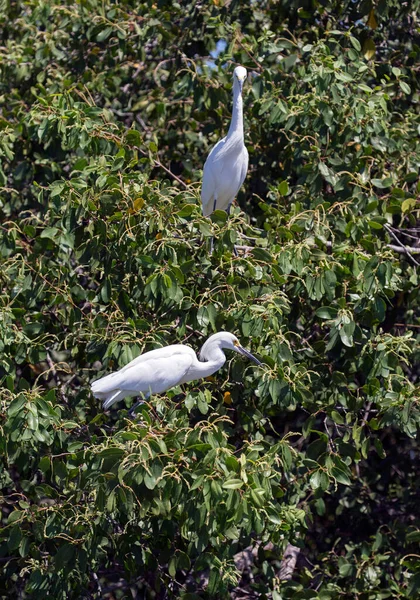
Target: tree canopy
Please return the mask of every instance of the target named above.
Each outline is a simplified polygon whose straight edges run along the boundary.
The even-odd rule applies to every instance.
[[[420,170],[420,40],[417,1],[379,0],[286,0],[193,2],[82,0],[75,2],[3,0],[0,13],[0,262],[0,430],[2,522],[0,530],[1,598],[262,598],[304,600],[416,598],[420,590],[419,446],[420,282]],[[194,382],[151,398],[132,422],[124,406],[106,413],[90,391],[91,381],[120,367],[146,350],[183,342],[198,350],[209,334],[228,330],[265,363],[262,369],[229,354],[227,365],[210,380]],[[246,66],[250,76],[244,88],[245,141],[250,157],[249,173],[229,218],[222,210],[202,217],[199,188],[203,163],[212,145],[227,132],[231,111],[231,75],[236,64]],[[286,575],[284,552],[290,543],[298,549],[297,561]],[[240,558],[246,552],[253,558],[245,568]]]

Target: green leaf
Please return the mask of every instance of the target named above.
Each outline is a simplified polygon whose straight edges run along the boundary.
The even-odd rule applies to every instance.
[[[359,53],[361,50],[361,45],[359,41],[354,37],[353,36],[349,36],[350,41],[355,50],[357,50]]]
[[[109,278],[106,278],[106,279],[101,289],[100,295],[103,302],[108,303],[110,302],[112,291],[111,286],[111,282]]]
[[[10,529],[9,533],[9,537],[7,543],[8,548],[10,552],[12,552],[17,548],[18,548],[22,540],[22,530],[20,526],[19,525],[15,525]]]
[[[209,407],[207,402],[203,395],[200,393],[197,399],[197,406],[201,414],[205,415],[208,413]]]
[[[400,81],[399,84],[401,89],[405,94],[410,95],[411,93],[411,89],[409,85],[404,81]]]
[[[126,139],[128,143],[128,144],[133,145],[140,146],[142,142],[140,133],[138,130],[134,129],[129,129],[126,133]]]
[[[284,181],[281,181],[278,187],[278,188],[280,195],[285,196],[287,196],[289,193],[289,186],[287,181],[283,180]]]
[[[403,213],[407,213],[412,211],[411,210],[417,206],[417,200],[414,198],[408,198],[410,199],[405,199],[402,203],[401,208]]]
[[[186,204],[176,213],[178,217],[183,218],[185,218],[191,216],[195,209],[195,205],[191,204]]]
[[[238,489],[242,487],[244,483],[241,479],[231,479],[223,483],[222,487],[225,489]]]
[[[169,561],[168,570],[169,575],[173,578],[175,578],[177,569],[176,566],[176,557],[174,556],[172,556]]]
[[[315,311],[317,316],[323,319],[334,319],[337,317],[338,311],[336,308],[331,307],[327,306],[324,306],[319,308]]]
[[[155,476],[151,473],[146,472],[144,476],[144,483],[146,487],[150,490],[152,490],[156,487],[157,481]]]
[[[330,173],[330,171],[326,164],[322,161],[318,163],[318,166],[319,170],[324,177],[329,177]]]
[[[178,551],[176,555],[176,561],[177,569],[182,570],[190,570],[191,566],[191,561],[188,555],[182,551]]]
[[[273,259],[272,255],[264,249],[260,248],[256,247],[258,248],[253,248],[252,253],[255,259],[262,261],[266,263],[271,263]]]
[[[309,480],[310,487],[315,490],[319,488],[324,491],[328,489],[329,485],[329,479],[328,474],[321,470],[316,470],[311,476]]]
[[[417,531],[412,531],[407,534],[406,537],[406,542],[409,543],[420,543],[420,530],[415,530]]]
[[[75,553],[75,549],[74,545],[69,543],[65,543],[59,548],[54,558],[55,566],[56,570],[58,571],[65,567],[71,568],[71,562],[73,558]]]
[[[273,510],[268,510],[267,512],[267,516],[270,522],[271,522],[277,525],[282,525],[283,521],[279,513],[278,513]]]
[[[199,488],[203,484],[204,478],[204,476],[202,475],[196,478],[194,482],[189,489],[192,491]]]
[[[51,469],[51,461],[50,457],[46,456],[43,456],[39,462],[38,467],[43,473],[45,473]]]
[[[107,27],[105,28],[97,34],[96,39],[99,42],[105,41],[111,35],[113,31],[112,27]]]
[[[217,209],[210,216],[212,222],[217,224],[219,225],[223,225],[227,222],[228,216],[226,211]]]
[[[19,413],[21,413],[27,401],[25,396],[21,395],[19,395],[12,401],[8,409],[8,416],[9,418],[13,417]]]
[[[54,227],[48,227],[44,229],[43,229],[40,235],[41,238],[46,238],[54,240],[57,236],[61,233],[60,230]]]
[[[250,492],[250,496],[253,503],[256,507],[261,508],[264,504],[264,490],[258,489],[251,489]]]
[[[386,188],[391,186],[392,184],[392,179],[388,177],[387,178],[381,179],[372,179],[371,182],[375,187],[382,188]]]
[[[331,470],[331,474],[337,481],[338,482],[344,485],[350,486],[351,485],[351,481],[347,474],[343,471],[337,467],[333,467]]]
[[[8,524],[11,524],[19,520],[23,517],[24,513],[24,511],[14,510],[9,514],[7,521]]]
[[[331,413],[331,417],[335,423],[342,424],[344,424],[344,419],[341,415],[341,414],[334,410],[332,410]]]
[[[98,455],[102,458],[115,458],[119,459],[123,457],[125,455],[125,451],[123,449],[115,447],[110,447],[102,450]]]
[[[194,407],[196,403],[196,399],[195,397],[191,395],[187,395],[187,396],[185,400],[185,405],[189,412],[190,411],[191,411],[193,407]]]

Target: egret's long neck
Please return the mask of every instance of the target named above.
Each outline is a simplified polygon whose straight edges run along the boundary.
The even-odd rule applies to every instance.
[[[216,345],[211,345],[206,348],[206,343],[202,349],[200,355],[199,367],[200,373],[200,377],[206,377],[212,374],[216,371],[221,368],[226,361],[226,357],[224,353],[220,347]]]
[[[232,118],[228,133],[228,138],[234,137],[240,139],[242,142],[244,137],[243,126],[243,103],[241,89],[239,82],[235,78],[234,84],[233,99],[233,103]]]

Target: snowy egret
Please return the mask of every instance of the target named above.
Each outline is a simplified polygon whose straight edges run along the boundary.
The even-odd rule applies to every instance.
[[[242,88],[247,76],[245,67],[239,66],[234,69],[233,82],[233,104],[232,119],[227,136],[220,140],[212,149],[204,165],[201,197],[204,216],[208,216],[216,209],[226,210],[229,215],[231,205],[245,179],[248,168],[248,153],[244,143]]]
[[[103,401],[104,410],[126,397],[131,397],[141,395],[146,399],[152,394],[160,394],[177,385],[209,376],[222,367],[226,360],[223,349],[233,350],[252,360],[259,365],[263,364],[249,352],[241,346],[239,341],[233,334],[226,332],[220,332],[213,335],[206,341],[200,350],[200,361],[191,347],[179,344],[153,350],[139,356],[118,371],[110,374],[94,382],[91,387],[93,395]],[[134,411],[144,400],[140,400],[130,408],[129,414],[132,415]]]

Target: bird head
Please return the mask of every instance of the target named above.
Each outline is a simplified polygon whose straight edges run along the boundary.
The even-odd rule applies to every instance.
[[[242,347],[237,337],[229,332],[220,332],[211,336],[202,347],[200,355],[201,359],[206,360],[206,356],[211,346],[215,345],[222,349],[227,349],[232,350],[248,358],[260,366],[263,364],[247,350]]]
[[[247,71],[244,67],[240,66],[237,66],[234,71],[234,83],[238,82],[240,87],[241,91],[244,83],[247,77]]]

